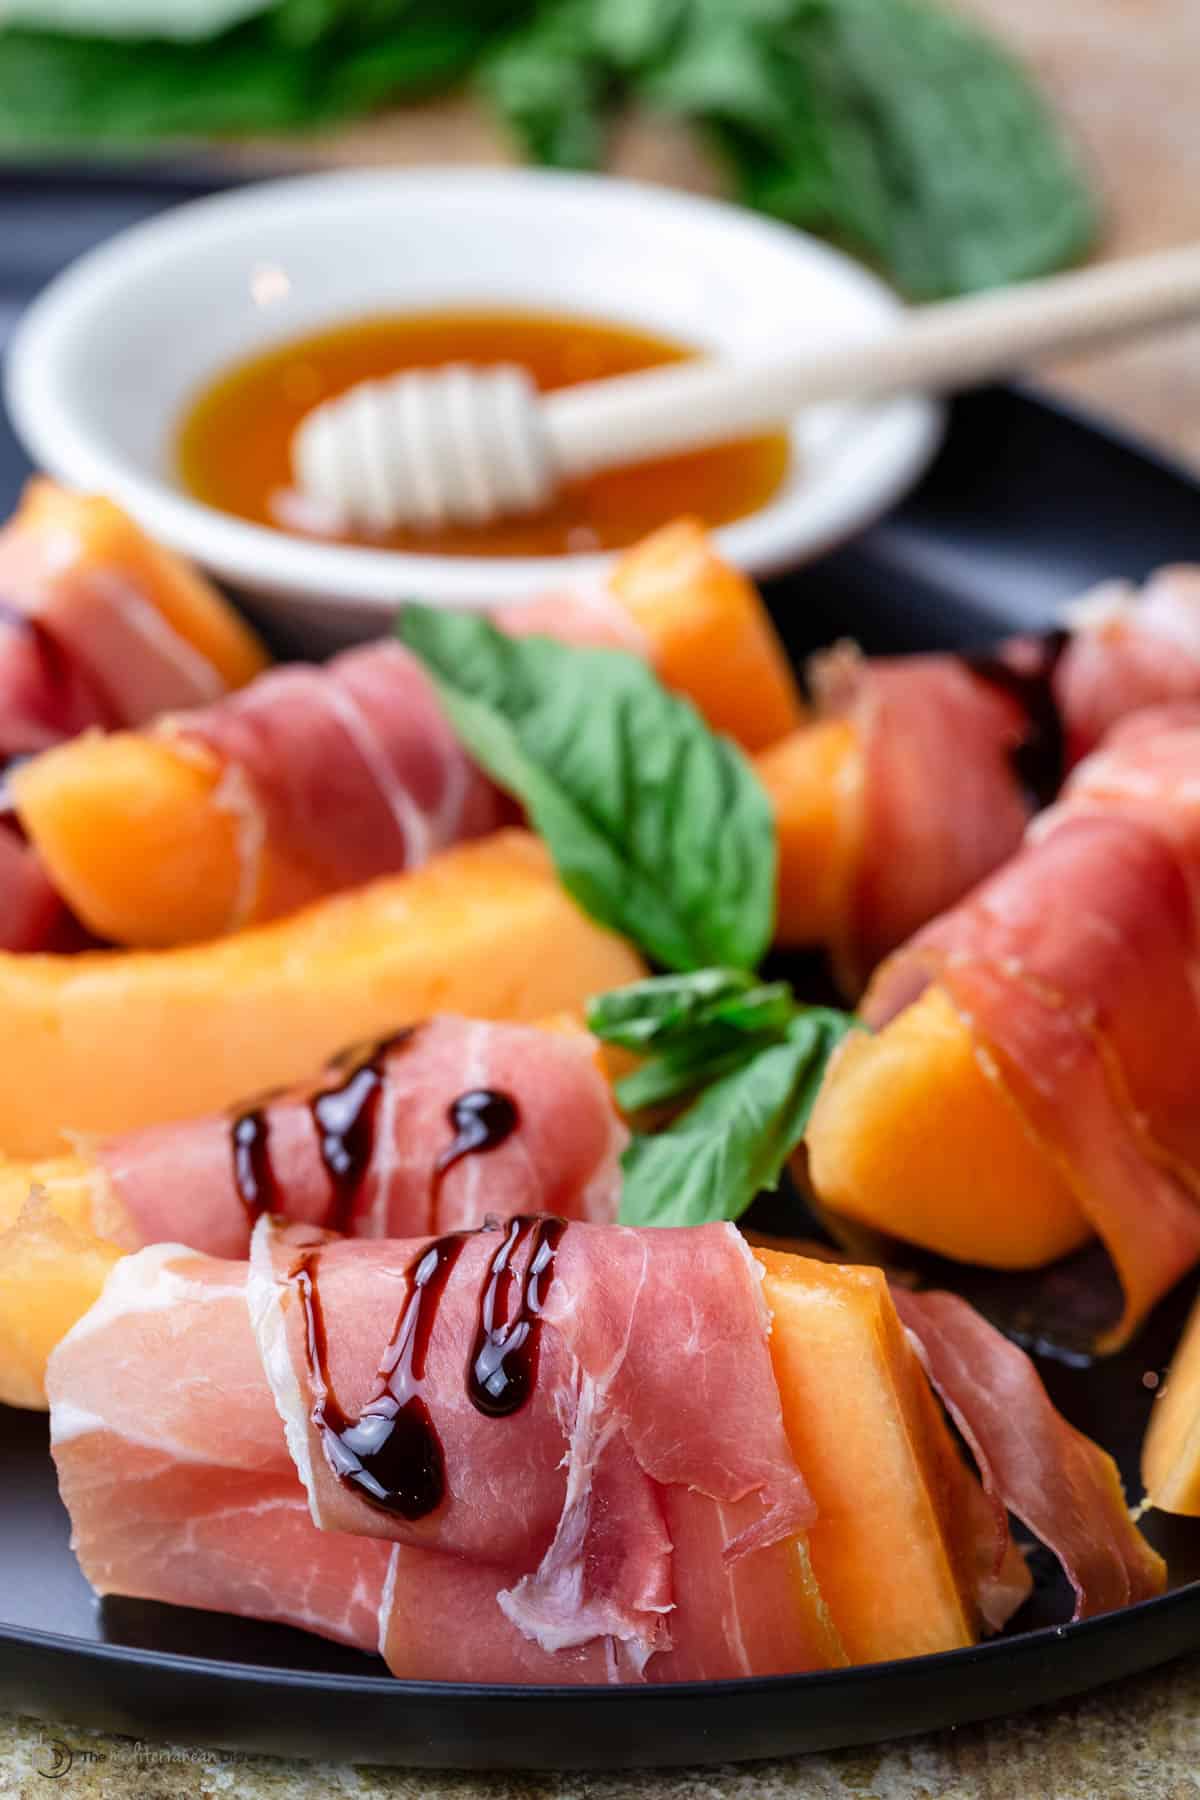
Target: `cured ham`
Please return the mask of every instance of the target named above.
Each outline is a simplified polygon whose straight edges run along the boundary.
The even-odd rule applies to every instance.
[[[1068,610],[1070,630],[1009,640],[987,655],[867,659],[844,645],[813,659],[809,671],[818,720],[764,752],[759,769],[775,804],[781,851],[779,936],[786,944],[824,943],[846,991],[857,994],[878,962],[1016,851],[1031,813],[1053,800],[1065,775],[1116,722],[1145,707],[1200,697],[1200,570],[1163,570],[1140,592],[1112,583]]]
[[[0,1401],[41,1406],[45,1356],[57,1337],[94,1302],[108,1270],[106,1253],[167,1240],[217,1256],[246,1256],[253,1224],[263,1211],[362,1237],[404,1236],[453,1231],[550,1205],[561,1217],[611,1223],[616,1218],[621,1179],[619,1159],[628,1139],[598,1061],[596,1041],[567,1017],[542,1029],[444,1015],[339,1058],[317,1081],[205,1117],[80,1143],[76,1155],[0,1167]],[[60,1303],[47,1309],[47,1265]]]
[[[12,829],[0,820],[0,895],[4,896],[0,912],[0,950],[12,952],[75,950],[88,942],[87,935],[77,925],[49,879],[35,851]]]
[[[842,809],[852,814],[842,825],[843,863],[851,840],[855,875],[847,887],[829,946],[843,987],[856,993],[880,957],[943,908],[947,896],[958,897],[1018,847],[1029,815],[1029,797],[1015,774],[1013,760],[1028,730],[1028,715],[1012,695],[977,678],[958,658],[937,656],[868,661],[845,647],[813,660],[811,679],[821,715],[852,724],[859,763],[857,780],[838,794]]]
[[[999,1624],[1029,1590],[1025,1567],[954,1447],[878,1273],[750,1252],[731,1226],[637,1233],[539,1216],[452,1237],[354,1244],[308,1227],[258,1223],[249,1265],[160,1245],[118,1262],[98,1303],[54,1352],[49,1373],[54,1454],[81,1564],[97,1589],[284,1619],[382,1653],[397,1675],[559,1683],[712,1678],[821,1667],[972,1642],[988,1613]],[[1080,1461],[1067,1504],[1090,1518],[1096,1549],[1076,1565],[1082,1613],[1159,1589],[1163,1574],[1095,1460]],[[1013,1469],[933,1347],[929,1359],[985,1448],[993,1494],[1003,1496]],[[1055,1494],[1063,1439],[1049,1433],[1038,1474]]]
[[[597,1062],[595,1041],[577,1027],[554,1031],[446,1016],[402,1030],[383,1043],[347,1055],[317,1083],[222,1115],[150,1128],[94,1144],[85,1162],[105,1179],[104,1208],[120,1205],[129,1221],[118,1240],[135,1245],[172,1240],[216,1256],[245,1256],[257,1214],[266,1211],[358,1236],[409,1237],[478,1226],[488,1214],[504,1217],[546,1206],[569,1218],[614,1221],[620,1186],[619,1156],[628,1140]]]
[[[21,821],[64,899],[98,937],[134,947],[174,945],[222,935],[379,876],[419,866],[440,849],[484,834],[515,818],[515,808],[471,761],[453,734],[422,665],[396,642],[381,642],[316,667],[294,664],[268,673],[237,694],[162,721],[151,732],[119,733],[52,751],[15,772],[12,796]],[[669,683],[693,695],[715,723],[752,732],[796,723],[800,712],[787,662],[755,589],[715,557],[703,532],[685,523],[628,554],[607,587],[553,594],[501,609],[497,620],[512,633],[547,633],[571,642],[623,648],[650,659]],[[746,707],[742,683],[753,682],[754,708]],[[126,804],[131,789],[140,795],[136,810]]]
[[[431,681],[417,660],[398,643],[384,642],[338,656],[322,669],[295,664],[275,670],[211,708],[175,718],[160,729],[212,751],[224,773],[219,800],[236,818],[243,863],[239,890],[244,902],[227,928],[286,911],[313,898],[421,864],[450,844],[486,834],[513,816],[509,805],[461,748],[442,712]]]
[[[1067,729],[1067,758],[1072,765],[1096,748],[1114,724],[1138,710],[1200,697],[1200,567],[1175,565],[1158,570],[1139,591],[1123,582],[1107,582],[1075,603],[1066,614],[1072,637],[1055,677],[1055,690]]]
[[[17,951],[75,949],[91,937],[77,925],[36,852],[13,826],[9,778],[22,761],[90,729],[140,724],[163,706],[186,706],[214,698],[261,669],[266,659],[253,636],[202,578],[147,540],[110,502],[68,494],[45,480],[31,482],[16,516],[0,531],[0,771],[5,777],[0,797],[0,948]]]
[[[1110,1456],[1056,1413],[1029,1358],[956,1295],[940,1292],[913,1293],[897,1287],[894,1297],[899,1315],[915,1339],[932,1382],[970,1448],[995,1514],[997,1567],[1003,1551],[1011,1511],[1058,1557],[1072,1585],[1077,1619],[1120,1608],[1162,1590],[1164,1563],[1129,1522],[1118,1471]]]
[[[1070,1210],[1107,1248],[1125,1293],[1121,1317],[1100,1339],[1107,1346],[1124,1341],[1159,1297],[1200,1257],[1200,1138],[1193,1101],[1200,1081],[1200,1015],[1193,980],[1200,936],[1196,780],[1200,773],[1200,729],[1192,706],[1131,719],[1070,779],[1061,803],[1034,824],[1018,857],[884,964],[868,990],[862,1014],[884,1046],[893,1027],[905,1030],[911,1086],[930,1089],[946,1066],[925,1025],[943,995],[955,1029],[968,1034],[975,1057],[967,1080],[986,1082],[1001,1101],[967,1158],[1012,1166],[1006,1142],[1019,1141],[1044,1168],[1037,1190],[1070,1232]],[[883,1168],[851,1170],[844,1148],[850,1108],[838,1107],[842,1069],[861,1133],[870,1140],[886,1132],[880,1077],[887,1059],[862,1041],[844,1064],[833,1064],[809,1134],[815,1181],[832,1208],[954,1254],[959,1252],[937,1234],[936,1211],[977,1212],[982,1193],[964,1174],[961,1142],[929,1142],[929,1158],[942,1162],[941,1175],[923,1166],[924,1150],[886,1171],[893,1201],[883,1200]],[[920,1203],[927,1226],[910,1229],[904,1196],[927,1178],[932,1184]],[[940,1083],[945,1115],[961,1106],[965,1079]]]
[[[28,484],[20,509],[0,532],[0,596],[4,603],[0,644],[0,699],[14,706],[0,725],[3,754],[27,753],[93,725],[137,725],[165,710],[205,703],[252,678],[268,660],[253,634],[202,576],[145,537],[117,507],[105,499],[71,494],[42,478]],[[11,742],[16,720],[27,723],[26,741]]]

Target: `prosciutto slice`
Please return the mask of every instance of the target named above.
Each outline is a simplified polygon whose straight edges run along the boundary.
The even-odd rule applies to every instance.
[[[1162,1591],[1166,1567],[1132,1523],[1115,1463],[1096,1444],[1077,1431],[1054,1409],[1030,1359],[956,1295],[940,1292],[912,1293],[896,1287],[892,1297],[934,1385],[970,1449],[995,1510],[997,1569],[1008,1541],[1007,1512],[1015,1514],[1057,1557],[1075,1590],[1075,1620],[1122,1607]]]
[[[627,1140],[589,1034],[572,1029],[559,1032],[445,1016],[431,1019],[382,1044],[350,1054],[314,1084],[248,1105],[239,1113],[151,1127],[88,1146],[126,1218],[119,1240],[132,1246],[163,1241],[181,1242],[214,1256],[246,1256],[255,1217],[264,1209],[361,1237],[416,1237],[478,1226],[488,1214],[505,1216],[547,1208],[565,1217],[608,1223],[615,1219],[620,1189],[619,1158]]]
[[[242,841],[251,860],[265,841],[287,857],[296,874],[292,904],[421,864],[442,847],[489,832],[511,817],[511,807],[457,743],[421,663],[399,644],[385,641],[337,656],[325,667],[294,664],[272,670],[211,707],[177,716],[164,729],[213,751],[233,777],[225,785],[225,802],[242,818]]]
[[[1110,581],[1068,608],[1067,621],[1073,633],[1055,676],[1056,695],[1067,727],[1068,760],[1073,764],[1089,754],[1119,720],[1144,708],[1200,697],[1200,567],[1176,564],[1156,572],[1139,592],[1129,584]]]
[[[805,1536],[820,1521],[785,1430],[758,1264],[731,1225],[645,1232],[563,1223],[544,1215],[453,1237],[354,1244],[307,1226],[258,1223],[249,1265],[160,1244],[118,1262],[100,1300],[55,1349],[48,1374],[54,1453],[79,1560],[96,1589],[287,1620],[384,1654],[394,1673],[418,1678],[566,1682],[707,1679],[829,1666],[846,1660],[827,1609],[813,1590]],[[942,1297],[904,1297],[905,1317],[933,1376],[983,1463],[993,1506],[966,1472],[943,1471],[961,1501],[962,1547],[999,1624],[1023,1594],[1001,1507],[1023,1507],[1072,1568],[1082,1617],[1160,1586],[1161,1565],[1138,1545],[1109,1465],[1055,1417],[1023,1357]]]
[[[108,502],[73,499],[43,480],[31,483],[19,512],[0,530],[0,775],[14,763],[90,729],[140,725],[165,708],[193,706],[217,698],[227,685],[219,669],[167,621],[154,583],[184,594],[195,587],[201,612],[218,604],[200,578],[143,538]],[[63,951],[91,941],[53,892],[36,853],[0,820],[0,948],[19,951]],[[121,561],[119,552],[100,554],[88,535],[98,509],[122,528],[115,535],[136,548],[136,568]]]
[[[1200,730],[1191,706],[1132,719],[1071,778],[1061,803],[1038,821],[1014,861],[882,966],[868,993],[863,1016],[881,1027],[935,979],[945,988],[988,1056],[990,1072],[1014,1100],[1027,1126],[1060,1167],[1116,1267],[1126,1297],[1123,1315],[1103,1345],[1121,1343],[1161,1295],[1200,1258],[1200,1132],[1194,1098],[1200,1087],[1200,1006],[1194,973],[1200,948],[1200,807]]]
[[[788,1597],[796,1577],[788,1545],[813,1519],[813,1506],[784,1434],[757,1266],[732,1226],[649,1234],[571,1224],[558,1239],[544,1281],[534,1382],[519,1411],[490,1417],[467,1397],[463,1369],[495,1263],[512,1235],[498,1228],[464,1238],[431,1317],[414,1396],[433,1425],[446,1487],[439,1505],[419,1517],[370,1503],[333,1474],[312,1410],[318,1400],[351,1416],[367,1407],[401,1317],[415,1292],[413,1272],[437,1243],[351,1243],[261,1222],[250,1267],[162,1245],[122,1260],[99,1302],[56,1349],[49,1377],[54,1452],[82,1566],[97,1589],[281,1617],[383,1652],[396,1672],[525,1680],[598,1681],[715,1675],[815,1666],[824,1650],[804,1639]],[[525,1294],[542,1227],[526,1223],[511,1266]],[[310,1356],[305,1309],[317,1294],[325,1350]],[[294,1503],[306,1490],[323,1531],[303,1521]]]
[[[43,684],[41,706],[49,709],[56,742],[92,724],[136,726],[166,710],[203,704],[225,692],[226,682],[214,664],[168,623],[147,583],[130,570],[98,559],[77,520],[48,483],[33,483],[20,510],[0,532],[0,590],[8,632],[0,645],[0,697],[12,691],[16,678],[12,665],[28,661],[30,644],[38,641],[43,659],[54,664],[53,699]],[[37,639],[11,632],[16,616],[33,626]],[[171,560],[172,580],[200,582]],[[147,570],[165,554],[146,544]],[[46,747],[42,739],[18,747],[25,751]]]
[[[878,962],[1017,851],[1031,814],[1052,800],[1068,771],[1095,748],[1114,724],[1147,707],[1200,699],[1200,568],[1174,567],[1155,575],[1140,593],[1126,583],[1108,583],[1067,610],[1068,631],[1006,640],[992,654],[867,659],[845,644],[812,659],[808,674],[819,714],[852,722],[860,752],[857,781],[841,797],[841,841],[852,873],[843,928],[832,949],[838,977],[849,992],[857,992]]]
[[[855,880],[840,942],[832,948],[840,980],[848,992],[857,992],[880,957],[1003,861],[1019,845],[1031,809],[1014,771],[1012,757],[1023,740],[1027,722],[1017,701],[974,677],[957,657],[945,656],[868,660],[842,645],[810,664],[810,681],[821,714],[851,720],[861,752],[861,775],[852,797]]]
[[[0,820],[0,950],[19,952],[44,951],[74,951],[90,941],[52,886],[37,854],[12,827]]]

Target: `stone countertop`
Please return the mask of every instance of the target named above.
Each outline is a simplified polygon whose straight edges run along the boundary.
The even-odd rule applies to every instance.
[[[1003,1722],[912,1738],[885,1746],[779,1761],[690,1769],[604,1774],[529,1774],[485,1776],[451,1772],[391,1770],[369,1765],[308,1763],[166,1747],[20,1720],[0,1720],[0,1796],[8,1800],[46,1800],[57,1793],[65,1800],[216,1800],[219,1795],[244,1795],[253,1800],[560,1800],[1200,1800],[1200,1657],[1190,1657],[1159,1672],[1096,1693],[1084,1701]]]
[[[641,1774],[488,1777],[343,1765],[313,1765],[145,1745],[19,1719],[0,1719],[0,1796],[39,1800],[56,1792],[75,1800],[199,1800],[222,1794],[392,1800],[810,1800],[1188,1800],[1200,1800],[1200,1659],[1199,1655],[1076,1703],[1017,1718],[853,1752],[709,1770],[654,1771]],[[1109,211],[1102,254],[1119,255],[1200,237],[1200,134],[1194,98],[1200,83],[1200,2],[1187,0],[956,0],[963,10],[985,18],[1026,52],[1060,102],[1096,172]],[[1107,410],[1163,446],[1200,464],[1200,327],[1174,330],[1138,347],[1072,360],[1047,371],[1048,384],[1089,405]],[[411,109],[306,145],[263,142],[237,152],[248,163],[479,161],[504,159],[507,148],[468,106],[455,104]],[[618,134],[613,160],[620,172],[716,192],[717,175],[692,142],[671,130],[634,120]],[[74,1762],[57,1782],[44,1773],[55,1765],[55,1741]]]

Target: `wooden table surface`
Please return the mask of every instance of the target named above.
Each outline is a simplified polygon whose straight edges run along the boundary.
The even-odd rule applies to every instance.
[[[709,1800],[1132,1800],[1200,1800],[1200,1659],[1198,1655],[1075,1704],[871,1750],[722,1769],[601,1776],[482,1777],[282,1762],[147,1745],[16,1719],[0,1720],[0,1795],[43,1800],[57,1790],[72,1800],[189,1800],[229,1793],[305,1800],[345,1795],[360,1800]],[[985,18],[1028,53],[1075,129],[1106,198],[1107,225],[1102,254],[1114,256],[1200,237],[1200,0],[956,0],[963,10]],[[1175,330],[1137,348],[1079,358],[1046,371],[1049,384],[1115,416],[1200,466],[1200,327]],[[249,164],[495,161],[510,155],[507,147],[468,105],[419,107],[353,127],[332,139],[247,144],[236,153]],[[617,170],[704,191],[720,191],[716,172],[693,143],[674,130],[635,120],[617,134],[612,161]],[[52,1738],[74,1761],[57,1781],[44,1772],[56,1764]]]

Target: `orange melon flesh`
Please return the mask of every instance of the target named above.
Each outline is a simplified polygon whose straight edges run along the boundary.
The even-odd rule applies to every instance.
[[[1200,1303],[1193,1310],[1169,1368],[1165,1385],[1155,1400],[1141,1458],[1143,1480],[1150,1503],[1166,1512],[1200,1517]]]
[[[972,1644],[980,1624],[964,1545],[960,1549],[961,1491],[967,1477],[892,1304],[885,1277],[879,1270],[844,1267],[759,1248],[767,1304],[773,1315],[771,1350],[789,1441],[818,1507],[818,1519],[807,1535],[810,1564],[836,1632],[851,1663],[917,1655]]]
[[[846,827],[861,782],[862,762],[856,731],[849,721],[833,719],[801,727],[756,757],[756,769],[768,793],[775,817],[779,861],[776,942],[788,947],[836,944],[845,930],[853,876],[854,846]]]
[[[93,1304],[122,1248],[105,1240],[100,1227],[119,1226],[119,1208],[106,1194],[107,1178],[77,1157],[66,1157],[37,1164],[0,1165],[0,1403],[24,1407],[44,1407],[44,1368],[49,1352],[76,1320]]]
[[[807,1132],[808,1173],[817,1194],[831,1212],[960,1261],[1008,1269],[1041,1267],[1085,1243],[1092,1232],[1068,1185],[1034,1139],[943,989],[934,985],[876,1036],[856,1032],[846,1039],[828,1068]]]
[[[694,520],[680,520],[653,534],[620,557],[609,578],[609,588],[647,638],[654,667],[664,684],[688,696],[715,731],[724,732],[753,752],[796,730],[805,717],[805,708],[789,662],[764,603],[752,583],[717,554],[703,528]]]
[[[528,1021],[561,1010],[580,1011],[587,996],[641,977],[645,968],[628,944],[594,925],[567,899],[538,840],[523,831],[505,831],[438,856],[422,869],[326,899],[271,924],[187,949],[95,952],[74,956],[0,954],[0,1153],[28,1158],[55,1153],[71,1130],[108,1133],[221,1108],[256,1092],[308,1076],[347,1043],[371,1039],[435,1011]]]
[[[124,732],[106,736],[90,733],[35,757],[13,772],[10,793],[28,837],[36,846],[53,884],[79,919],[99,938],[158,948],[222,935],[238,921],[242,877],[236,817],[213,799],[222,775],[220,763],[200,747],[187,756],[160,737]]]
[[[74,493],[42,477],[28,483],[12,525],[75,544],[75,560],[82,566],[93,565],[127,581],[152,602],[169,626],[211,664],[229,689],[242,686],[268,665],[269,659],[258,637],[200,572],[146,536],[118,506],[106,497]]]

